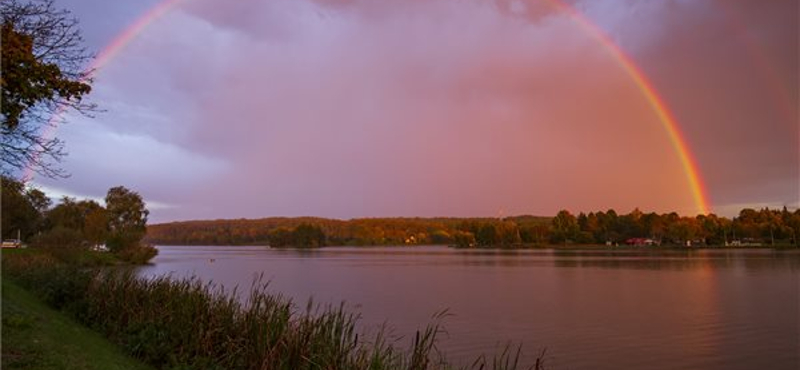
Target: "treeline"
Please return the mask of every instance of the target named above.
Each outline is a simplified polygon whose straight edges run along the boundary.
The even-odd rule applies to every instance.
[[[349,245],[354,246],[377,245],[430,244],[452,244],[459,235],[458,230],[472,230],[486,224],[495,224],[499,220],[490,218],[369,218],[346,220],[306,217],[291,218],[275,217],[273,218],[190,221],[148,225],[146,240],[151,243],[170,245],[261,245],[298,246],[298,241],[307,240],[311,243],[299,243],[304,247],[308,244],[325,245]],[[551,218],[543,217],[523,216],[508,218],[501,222],[511,223],[524,231],[522,235],[532,235],[546,229]]]
[[[736,218],[730,219],[712,214],[693,217],[680,216],[676,213],[644,213],[637,209],[627,214],[618,214],[613,210],[574,214],[562,209],[555,217],[520,216],[503,218],[372,218],[343,220],[307,217],[193,221],[149,225],[146,240],[152,243],[168,245],[270,245],[274,247],[316,247],[330,245],[394,245],[421,244],[452,245],[463,247],[499,247],[514,248],[558,244],[591,244],[621,245],[625,244],[734,246],[739,245],[797,245],[797,237],[800,232],[800,211],[765,209],[743,209]]]
[[[730,219],[712,214],[693,217],[681,216],[674,212],[662,214],[652,213],[644,213],[637,209],[627,214],[619,215],[614,211],[582,213],[575,217],[567,211],[560,211],[552,221],[550,231],[550,242],[572,242],[586,244],[598,243],[633,244],[701,245],[719,246],[724,245],[797,245],[797,237],[800,232],[800,209],[790,213],[785,207],[781,210],[777,210],[765,208],[757,210],[747,208],[740,211],[738,216]]]
[[[136,263],[146,263],[158,253],[156,249],[141,243],[146,231],[147,218],[149,213],[142,198],[139,194],[121,186],[109,189],[105,198],[105,207],[94,200],[77,200],[66,196],[54,207],[51,201],[41,190],[27,187],[24,183],[2,176],[2,240],[14,240],[18,243],[37,248],[47,249],[59,258],[79,258],[81,251],[107,249],[124,261]]]

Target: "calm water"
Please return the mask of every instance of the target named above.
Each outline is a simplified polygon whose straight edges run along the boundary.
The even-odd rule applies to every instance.
[[[437,247],[330,248],[312,251],[274,250],[262,247],[162,247],[154,265],[142,268],[143,275],[172,274],[177,277],[192,275],[229,286],[249,287],[255,275],[263,273],[271,282],[271,288],[295,298],[302,306],[311,295],[317,302],[346,302],[363,314],[362,326],[373,329],[386,320],[406,345],[410,333],[430,322],[432,314],[447,307],[452,315],[443,321],[448,334],[441,338],[440,347],[451,360],[466,362],[482,352],[490,354],[509,341],[522,344],[526,364],[546,347],[546,366],[555,369],[800,369],[800,253],[759,250],[664,252],[551,251],[547,250],[508,252],[466,251]]]

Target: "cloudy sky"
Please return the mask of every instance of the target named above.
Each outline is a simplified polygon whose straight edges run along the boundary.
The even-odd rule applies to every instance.
[[[603,209],[697,212],[681,161],[654,109],[610,48],[551,0],[251,0],[245,1],[185,0],[146,27],[96,74],[92,99],[105,110],[94,118],[71,117],[56,133],[67,142],[69,179],[34,179],[50,193],[102,198],[109,186],[124,185],[141,193],[149,203],[152,221],[302,215],[344,218],[371,216],[489,216],[523,214],[551,215],[564,207],[577,212]],[[798,4],[796,0],[577,0],[569,3],[606,34],[639,66],[674,114],[696,161],[713,211],[727,216],[744,206],[797,206],[800,177],[798,117]],[[57,0],[57,4],[78,16],[88,47],[99,52],[159,1]]]

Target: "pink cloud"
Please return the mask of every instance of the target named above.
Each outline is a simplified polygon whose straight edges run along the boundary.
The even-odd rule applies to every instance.
[[[158,135],[188,153],[199,153],[226,168],[190,185],[194,189],[185,209],[171,209],[168,218],[228,217],[302,214],[340,217],[406,215],[494,215],[500,208],[507,214],[554,214],[558,209],[587,210],[614,208],[690,212],[694,210],[685,175],[660,122],[637,87],[604,46],[566,16],[541,2],[435,1],[278,1],[221,3],[209,0],[196,0],[151,27],[102,76],[102,85],[113,87],[115,99],[151,108],[169,123],[160,126],[122,124],[141,135]],[[741,203],[746,188],[754,202],[773,201],[797,188],[797,129],[774,115],[774,105],[740,47],[728,38],[729,26],[712,11],[716,3],[673,1],[646,4],[621,0],[574,3],[615,38],[648,73],[680,121],[709,184],[712,199],[720,204]],[[777,11],[765,10],[743,21],[769,43],[772,60],[791,54],[775,45],[791,45],[792,37],[769,20]],[[759,180],[743,173],[769,178],[775,186],[759,187]],[[778,62],[779,76],[798,76]],[[132,73],[143,62],[149,73]],[[753,6],[746,2],[734,2],[744,11]],[[776,143],[762,149],[752,141]]]

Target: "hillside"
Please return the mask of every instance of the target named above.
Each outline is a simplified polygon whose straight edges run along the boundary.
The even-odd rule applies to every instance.
[[[279,230],[292,230],[301,225],[311,225],[322,230],[325,236],[327,245],[387,245],[410,244],[450,244],[457,232],[476,230],[484,225],[505,225],[514,232],[525,235],[526,230],[545,227],[550,223],[550,217],[528,216],[519,216],[502,219],[486,218],[366,218],[346,220],[306,217],[287,218],[279,217],[256,219],[228,219],[183,221],[149,225],[147,232],[146,241],[156,244],[171,245],[268,245],[271,237]]]

